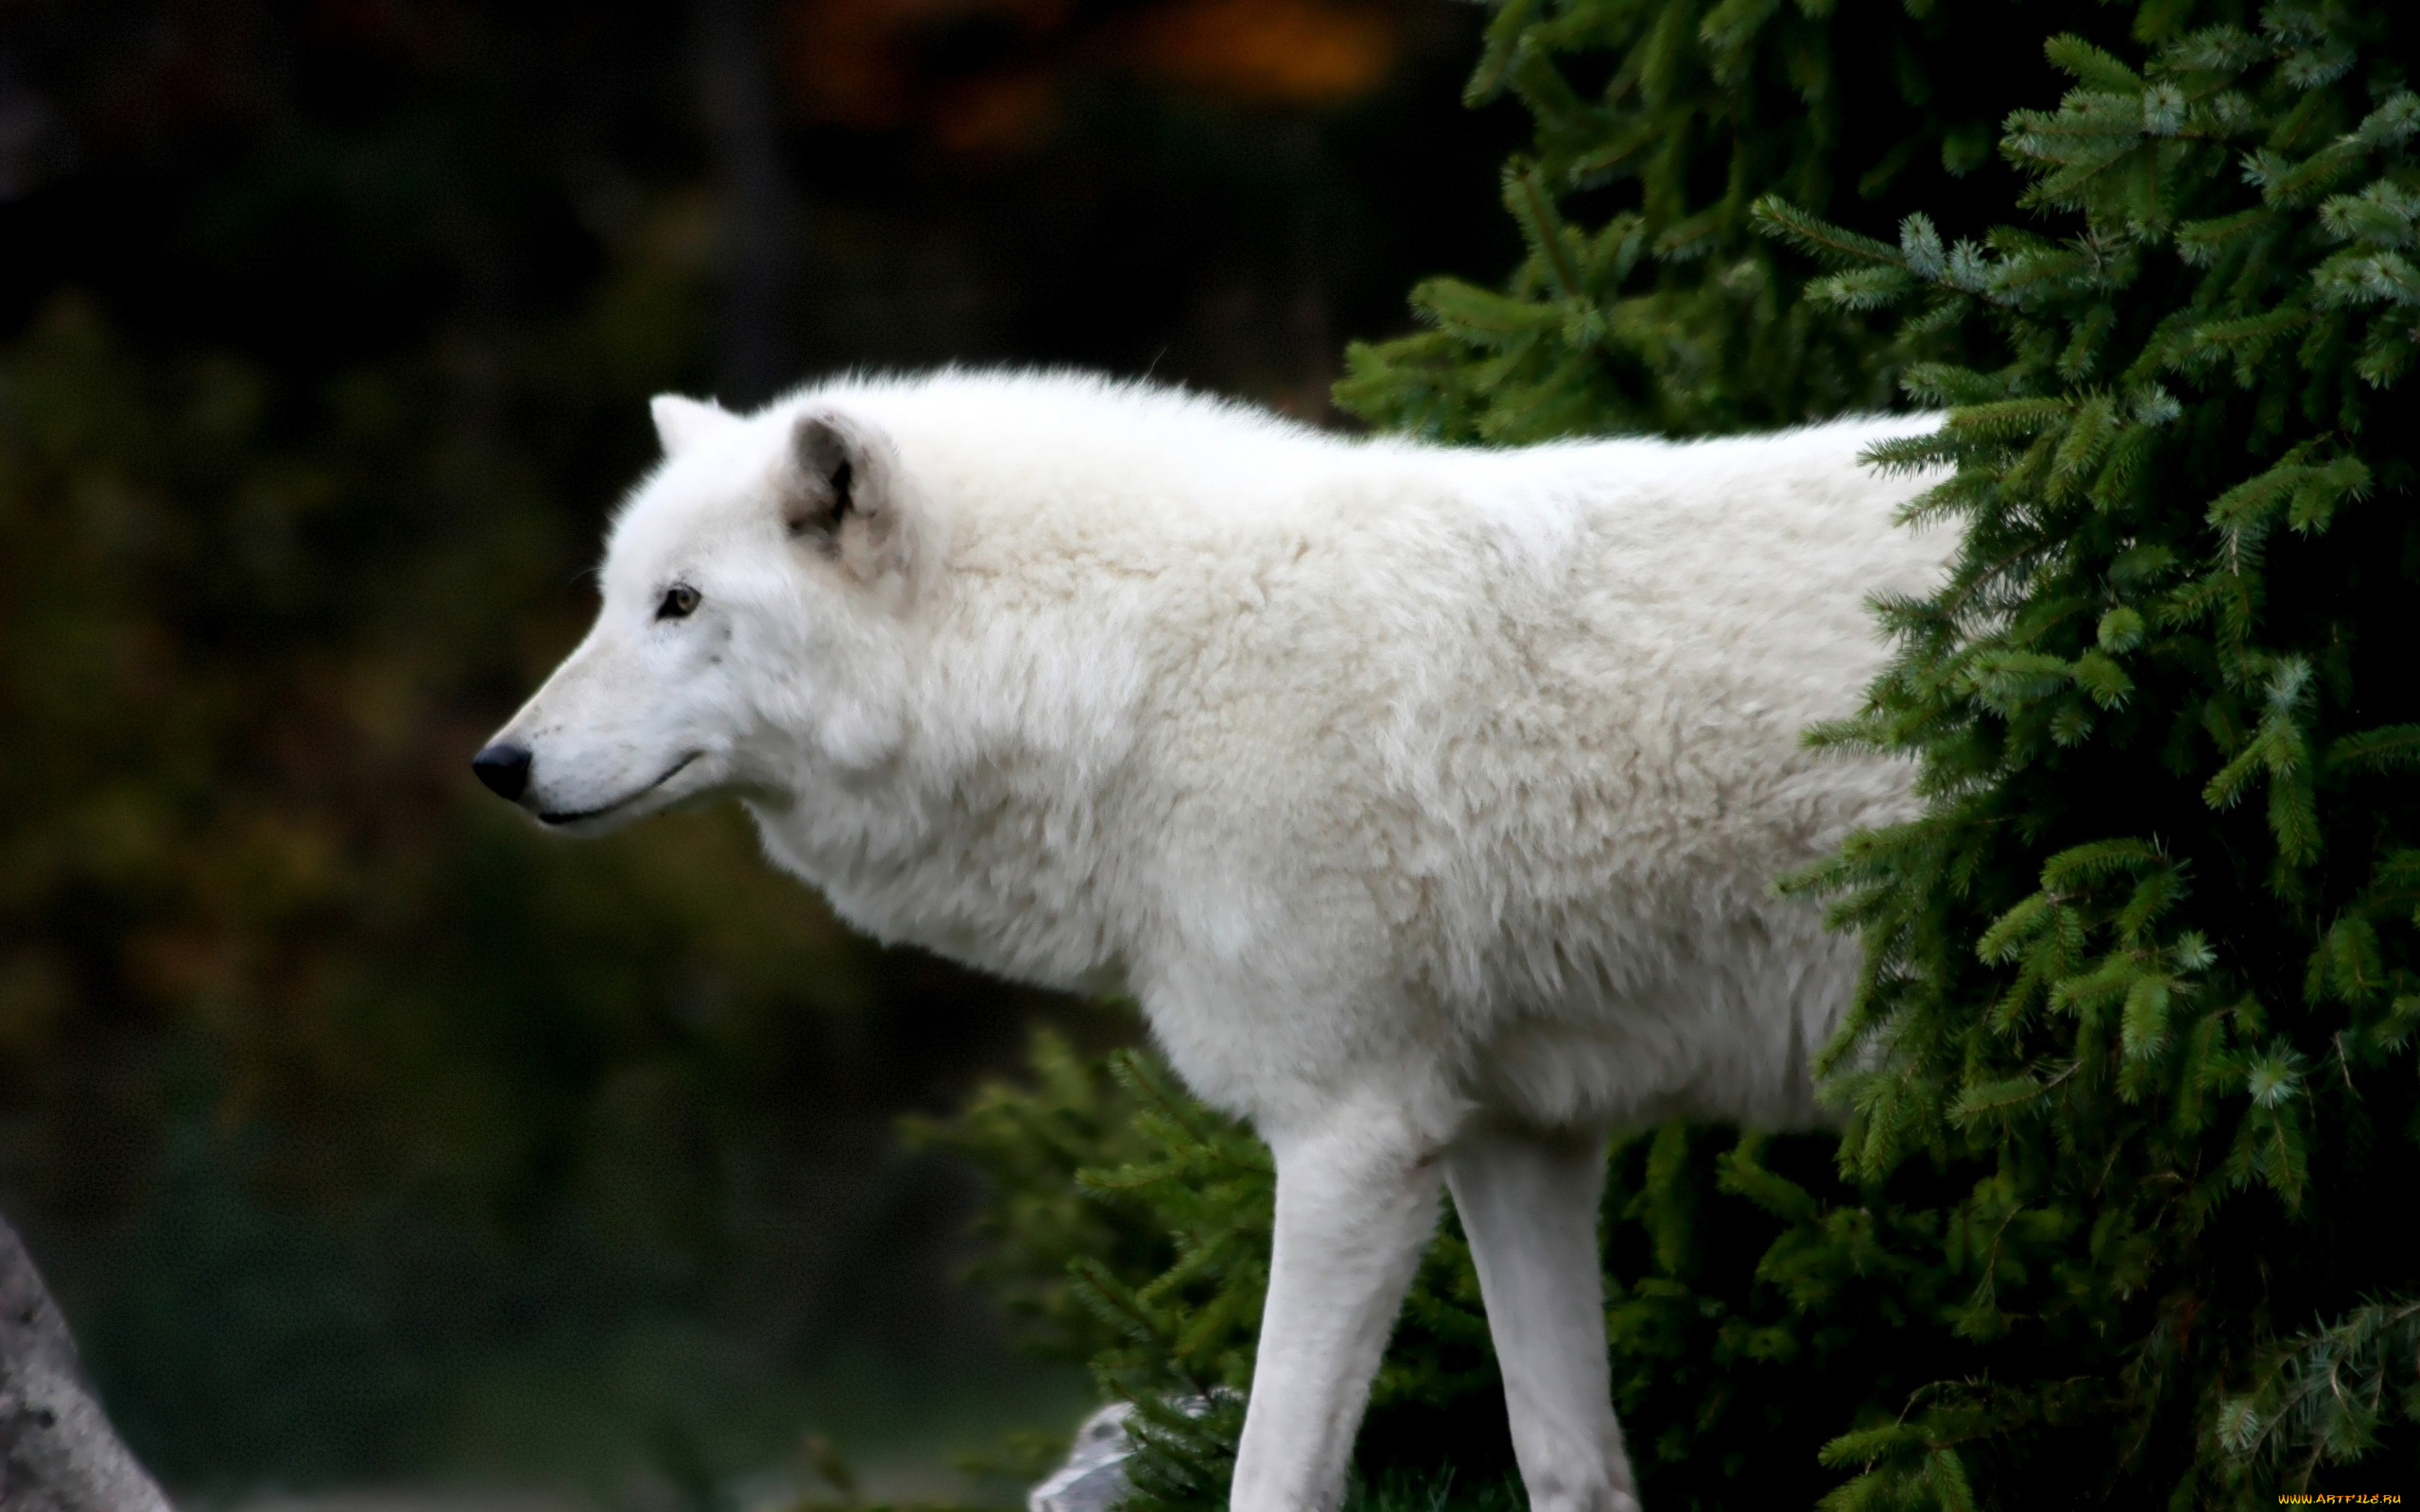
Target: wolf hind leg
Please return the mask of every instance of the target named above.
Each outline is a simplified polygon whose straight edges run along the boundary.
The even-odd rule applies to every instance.
[[[1502,1372],[1515,1453],[1532,1512],[1638,1512],[1635,1484],[1611,1401],[1597,1217],[1604,1179],[1605,1143],[1602,1136],[1474,1126],[1447,1155],[1447,1177],[1458,1215],[1472,1246],[1489,1326]]]

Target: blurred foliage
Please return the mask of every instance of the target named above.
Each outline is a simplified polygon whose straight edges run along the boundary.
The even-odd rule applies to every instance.
[[[397,560],[409,509],[447,491],[413,471],[444,451],[411,426],[429,411],[370,374],[335,384],[310,446],[278,446],[262,436],[268,381],[232,357],[145,365],[112,342],[87,303],[56,304],[0,366],[0,718],[7,722],[0,1015],[11,1173],[52,1224],[103,1223],[176,1193],[158,1161],[163,1140],[245,1129],[240,1170],[261,1194],[307,1211],[408,1198],[436,1219],[516,1231],[568,1196],[643,1268],[710,1258],[742,1214],[788,1203],[781,1152],[842,1109],[790,1106],[800,1091],[850,1070],[848,1039],[874,1006],[878,967],[803,898],[755,865],[744,825],[694,816],[586,854],[530,845],[464,794],[456,767],[479,728],[441,706],[441,679],[495,662],[539,664],[502,615],[518,594],[544,595],[527,512],[468,510],[442,548]],[[156,1384],[129,1408],[181,1424],[154,1452],[167,1468],[210,1464],[255,1437],[268,1464],[291,1434],[237,1432],[212,1415],[266,1410],[210,1380],[233,1353],[275,1350],[275,1328],[247,1332],[242,1348],[193,1348],[194,1376],[175,1377],[171,1335],[105,1325],[94,1346],[104,1378],[126,1384],[119,1360]],[[302,1385],[263,1357],[256,1393]],[[212,1253],[206,1230],[175,1239],[190,1262]],[[310,1294],[280,1287],[299,1330]]]
[[[850,938],[805,890],[769,872],[737,813],[683,813],[578,850],[546,843],[467,781],[465,758],[578,636],[603,515],[653,453],[643,402],[664,388],[763,398],[762,373],[953,359],[1086,362],[1212,384],[1320,412],[1340,323],[1381,320],[1416,266],[1505,256],[1510,232],[1439,205],[1483,199],[1491,143],[1454,105],[1449,78],[1477,23],[1438,0],[1228,6],[1138,0],[1050,15],[991,4],[495,4],[481,0],[29,0],[0,7],[0,1198],[40,1248],[114,1411],[155,1468],[188,1487],[412,1472],[465,1443],[510,1473],[517,1442],[580,1437],[538,1416],[605,1411],[630,1380],[631,1422],[580,1439],[594,1458],[647,1455],[649,1417],[692,1382],[704,1452],[731,1473],[737,1397],[795,1405],[798,1371],[873,1359],[976,1370],[997,1330],[945,1283],[964,1174],[895,1148],[899,1112],[945,1105],[1046,1017],[1097,1051],[1126,1022]],[[816,42],[816,26],[854,27],[885,94],[869,115],[831,106],[847,60]]]

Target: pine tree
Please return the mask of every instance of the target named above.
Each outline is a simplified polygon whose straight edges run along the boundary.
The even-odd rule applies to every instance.
[[[1502,292],[1435,282],[1416,296],[1435,330],[1356,353],[1340,398],[1372,418],[1446,438],[1505,440],[1648,426],[1681,431],[1773,423],[1902,391],[1945,414],[1939,433],[1882,448],[1879,465],[1939,470],[1919,511],[1962,532],[1955,571],[1938,593],[1879,607],[1896,650],[1863,713],[1817,737],[1915,757],[1929,812],[1791,881],[1864,936],[1869,969],[1824,1070],[1853,1113],[1842,1142],[1665,1127],[1616,1148],[1604,1218],[1616,1395],[1651,1506],[1823,1505],[1835,1509],[2256,1504],[2321,1477],[2407,1472],[2420,1437],[2420,1265],[2385,1216],[2420,1133],[2420,817],[2409,774],[2420,758],[2411,441],[2394,391],[2420,344],[2412,20],[2386,5],[2138,6],[2131,37],[2058,32],[2055,13],[2027,11],[2032,47],[2073,82],[2006,117],[1998,149],[2026,186],[1995,208],[1893,190],[1888,158],[1958,138],[1907,92],[1883,97],[1892,125],[1772,134],[1775,78],[1838,111],[1843,18],[1823,9],[1579,1],[1500,12],[1476,90],[1510,83],[1540,116],[1539,150],[1506,173],[1531,255]],[[1464,1486],[1500,1469],[1466,1430],[1500,1418],[1462,1257],[1447,1236],[1398,1335],[1360,1452],[1366,1475],[1420,1462],[1397,1415],[1429,1409],[1464,1428],[1452,1460]],[[1265,1217],[1265,1177],[1236,1177],[1210,1228],[1198,1151],[1167,1124],[1118,1190],[1208,1275],[1239,1276]],[[1248,1359],[1246,1310],[1139,1274],[1083,1283],[1132,1317],[1115,1385],[1169,1394],[1145,1378],[1219,1333],[1224,1362]],[[1223,1429],[1161,1437],[1138,1506],[1215,1502]],[[1971,36],[1934,15],[1860,32],[1942,80],[1976,65]],[[1570,77],[1591,51],[1615,60],[1601,96],[1582,102]],[[1598,172],[1632,172],[1634,197],[1607,209]],[[1871,172],[1839,142],[1892,143]]]
[[[1857,1109],[1841,1160],[1869,1181],[1925,1159],[1975,1169],[1973,1191],[1945,1211],[1948,1261],[1970,1284],[1954,1327],[1995,1363],[1990,1377],[1933,1388],[1916,1412],[1832,1447],[1833,1462],[1861,1470],[1832,1504],[1880,1507],[1960,1483],[1988,1505],[2028,1482],[2063,1496],[2251,1503],[2388,1445],[2409,1466],[2417,1259],[2377,1226],[2375,1193],[2404,1170],[2420,1129],[2411,1056],[2420,1016],[2420,812],[2407,773],[2420,754],[2411,597],[2420,549],[2409,508],[2413,450],[2394,389],[2420,343],[2420,283],[2409,260],[2420,204],[2420,99],[2406,83],[2415,33],[2395,8],[2269,4],[2256,24],[2183,30],[2129,61],[2066,35],[2048,53],[2076,81],[2057,109],[2013,116],[2002,149],[2032,177],[2024,201],[2069,234],[2008,230],[1948,244],[1918,215],[1891,247],[1768,200],[1757,212],[1772,232],[1840,266],[1809,293],[1842,308],[1920,307],[1911,326],[1989,325],[2004,362],[1911,369],[1910,391],[1948,411],[1938,434],[1879,448],[1882,464],[1949,470],[1917,507],[1962,529],[1955,572],[1937,594],[1884,607],[1899,650],[1864,714],[1824,736],[1921,758],[1927,816],[1859,839],[1807,879],[1866,939],[1867,975],[1829,1065]]]
[[[1476,106],[1511,94],[1535,119],[1533,146],[1504,165],[1503,200],[1528,245],[1528,256],[1500,291],[1442,277],[1415,287],[1412,307],[1432,329],[1390,342],[1352,344],[1338,404],[1377,425],[1455,441],[1520,442],[1627,429],[1684,435],[1766,427],[1893,403],[1894,375],[1910,357],[1956,351],[1936,332],[1908,341],[1874,329],[1861,310],[1799,300],[1807,269],[1752,232],[1750,206],[1770,192],[1813,212],[1862,202],[1883,225],[1922,207],[1957,222],[2002,214],[2015,183],[1990,154],[2001,115],[2052,87],[2034,60],[2048,30],[2122,34],[2123,12],[2100,4],[1843,0],[1502,0],[1465,96]]]

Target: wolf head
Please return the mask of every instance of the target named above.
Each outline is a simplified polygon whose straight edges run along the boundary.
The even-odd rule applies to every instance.
[[[812,394],[743,418],[708,404],[666,394],[652,403],[665,460],[634,491],[613,526],[601,576],[602,603],[590,633],[472,763],[483,783],[550,826],[595,833],[707,792],[752,793],[777,804],[799,790],[802,762],[842,771],[878,766],[904,738],[903,669],[930,530],[892,444],[879,425],[845,405]]]

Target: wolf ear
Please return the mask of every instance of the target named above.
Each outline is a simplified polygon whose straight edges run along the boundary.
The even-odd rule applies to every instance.
[[[668,393],[656,396],[650,403],[651,415],[666,456],[676,455],[708,435],[739,420],[712,400],[701,401]]]
[[[846,566],[856,576],[867,580],[902,565],[908,545],[895,492],[896,472],[889,438],[870,424],[834,410],[819,409],[803,414],[794,424],[791,446],[792,478],[783,499],[783,521],[789,539]]]

